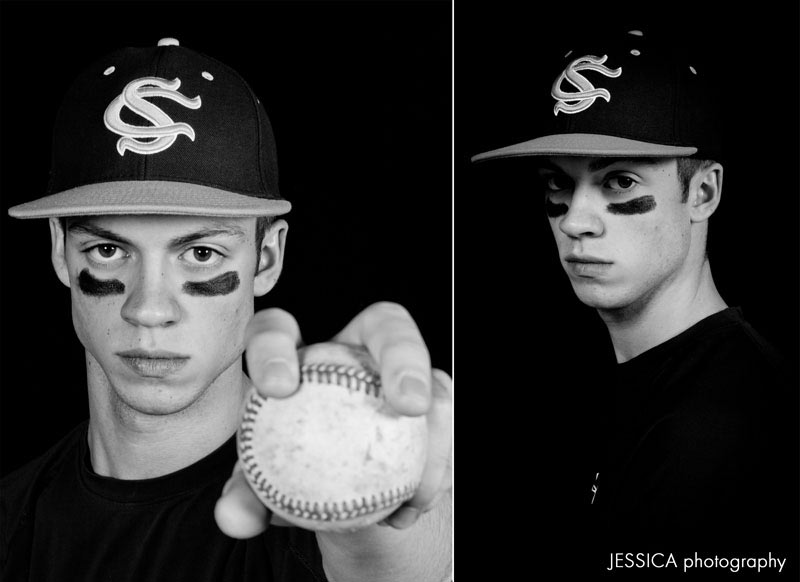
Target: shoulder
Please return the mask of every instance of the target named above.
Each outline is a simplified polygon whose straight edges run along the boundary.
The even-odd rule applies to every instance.
[[[738,309],[728,309],[702,322],[681,340],[657,374],[655,409],[661,413],[650,441],[676,456],[676,462],[685,467],[695,460],[707,466],[724,462],[729,467],[751,468],[762,467],[765,459],[791,455],[790,443],[797,441],[797,421],[792,412],[797,410],[797,390],[793,387],[783,359],[771,344],[745,321]]]
[[[86,434],[87,423],[83,422],[71,431],[57,443],[43,454],[5,476],[0,482],[0,541],[4,547],[9,537],[24,517],[29,507],[62,469],[67,459],[74,458],[73,454]]]
[[[696,458],[705,464],[724,463],[729,470],[765,470],[773,460],[783,459],[784,465],[792,453],[791,446],[797,439],[797,391],[792,385],[785,362],[780,353],[743,318],[738,310],[734,311],[698,336],[675,367],[681,370],[676,376],[683,387],[673,415],[664,424],[663,436],[669,440],[668,448],[680,454],[683,463]]]
[[[684,344],[670,367],[675,379],[695,385],[698,389],[691,393],[704,398],[713,397],[719,406],[729,403],[735,405],[765,403],[777,404],[791,398],[792,392],[790,386],[788,366],[781,353],[745,320],[739,309],[728,309],[702,322]]]
[[[694,531],[700,538],[721,539],[726,535],[764,535],[764,527],[781,536],[794,526],[789,508],[794,507],[797,488],[796,466],[798,435],[796,391],[787,379],[780,357],[764,338],[736,314],[722,314],[671,344],[668,356],[662,359],[651,377],[640,377],[643,382],[651,381],[651,389],[635,452],[625,469],[628,473],[627,492],[635,499],[645,527],[674,528],[674,532]]]
[[[723,353],[729,351],[747,355],[749,363],[757,361],[769,366],[781,366],[782,356],[774,346],[746,320],[741,309],[737,308],[729,308],[713,315],[699,325],[699,331],[696,335],[698,341],[704,341],[714,351]]]
[[[49,449],[38,457],[32,460],[0,479],[0,486],[4,493],[9,493],[26,485],[44,470],[50,468],[81,442],[80,438],[86,438],[87,422],[85,421],[74,428]]]

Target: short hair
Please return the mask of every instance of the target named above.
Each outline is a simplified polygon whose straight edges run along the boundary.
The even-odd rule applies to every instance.
[[[682,191],[682,196],[681,201],[686,202],[688,198],[690,184],[693,177],[697,172],[707,168],[716,162],[710,160],[691,158],[677,158],[677,172],[678,178]]]
[[[274,223],[275,217],[273,216],[258,216],[256,222],[255,241],[255,245],[257,256],[260,256],[261,247],[267,229]]]

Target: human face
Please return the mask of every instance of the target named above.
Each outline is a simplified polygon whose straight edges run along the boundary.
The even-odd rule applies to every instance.
[[[682,203],[676,161],[672,159],[631,159],[572,157],[556,157],[545,160],[538,172],[545,195],[545,203],[550,225],[554,235],[562,265],[578,298],[586,304],[601,310],[616,310],[631,307],[642,307],[674,286],[680,286],[690,271],[687,259],[692,243],[691,222],[687,203]]]
[[[199,400],[223,374],[240,381],[244,330],[253,313],[254,279],[257,258],[254,250],[255,220],[159,216],[105,216],[83,219],[69,223],[65,239],[64,262],[71,290],[73,321],[78,337],[86,349],[89,381],[97,380],[107,385],[116,404],[142,413],[162,415],[180,412]]]

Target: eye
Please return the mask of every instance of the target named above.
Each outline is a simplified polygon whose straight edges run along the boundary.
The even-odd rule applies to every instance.
[[[116,245],[107,243],[103,243],[94,246],[84,251],[91,260],[97,263],[104,264],[108,264],[115,261],[126,258],[130,255],[120,247]]]
[[[564,190],[570,187],[570,179],[564,175],[556,174],[549,174],[541,176],[541,180],[546,194],[547,193],[552,193]]]
[[[623,175],[617,175],[611,177],[606,180],[606,184],[608,188],[619,191],[626,191],[631,189],[637,185],[637,181],[629,176]]]
[[[194,266],[215,266],[223,257],[219,252],[209,247],[201,246],[197,246],[189,249],[180,255],[180,259],[181,259]]]
[[[192,249],[194,258],[200,262],[208,262],[213,256],[214,251],[206,247],[199,247]]]

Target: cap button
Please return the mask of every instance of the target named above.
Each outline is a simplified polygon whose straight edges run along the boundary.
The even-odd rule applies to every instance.
[[[173,38],[163,38],[158,41],[158,46],[179,46],[179,42],[177,39]]]

